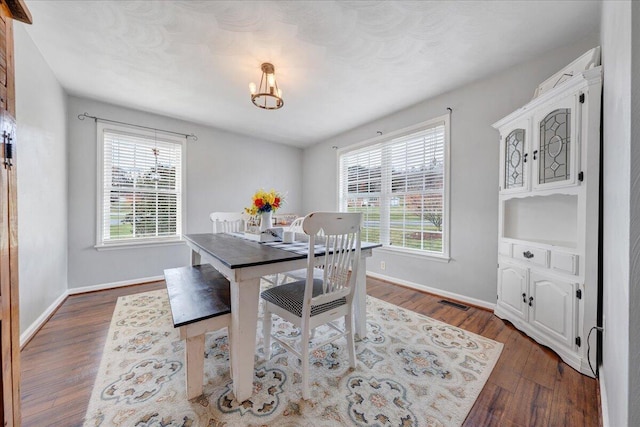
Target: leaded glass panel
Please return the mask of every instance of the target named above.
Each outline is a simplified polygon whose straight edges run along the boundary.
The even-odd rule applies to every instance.
[[[540,143],[538,183],[543,184],[561,181],[567,181],[570,177],[570,156],[571,128],[570,124],[571,118],[571,110],[568,108],[557,109],[548,114],[540,123]]]
[[[525,129],[515,129],[505,138],[505,170],[504,185],[505,189],[509,189],[523,187],[524,183],[524,163],[525,159],[524,154]]]

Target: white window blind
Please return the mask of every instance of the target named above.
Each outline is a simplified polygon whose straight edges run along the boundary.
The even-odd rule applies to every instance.
[[[363,240],[381,243],[387,247],[426,252],[441,255],[448,255],[447,234],[447,167],[448,116],[444,116],[409,132],[340,154],[340,210],[363,212],[364,217]]]
[[[121,129],[99,125],[99,137],[102,142],[102,172],[99,178],[102,184],[101,191],[98,244],[149,242],[180,239],[182,231],[182,205],[183,147],[184,139],[176,139],[163,135],[144,132],[139,133],[126,128]]]

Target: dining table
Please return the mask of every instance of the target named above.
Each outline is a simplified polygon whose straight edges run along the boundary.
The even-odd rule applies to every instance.
[[[285,243],[281,242],[260,242],[244,238],[242,234],[209,233],[183,235],[185,241],[191,250],[191,265],[210,264],[230,281],[231,306],[230,339],[230,362],[234,396],[239,403],[250,398],[253,392],[253,383],[260,286],[261,277],[307,268],[308,243],[304,242]],[[371,257],[373,249],[382,245],[378,243],[361,242],[361,253],[356,274],[356,288],[353,299],[355,332],[358,337],[362,338],[366,337],[366,258]],[[316,252],[316,256],[323,254],[321,250]]]

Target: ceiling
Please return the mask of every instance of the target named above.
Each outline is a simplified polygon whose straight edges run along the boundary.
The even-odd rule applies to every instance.
[[[597,1],[193,1],[26,1],[35,23],[26,29],[67,93],[182,119],[301,148],[532,58],[598,31],[601,2]],[[273,62],[279,87],[283,90],[284,108],[273,111],[258,109],[250,101],[248,82],[259,82],[262,62]]]

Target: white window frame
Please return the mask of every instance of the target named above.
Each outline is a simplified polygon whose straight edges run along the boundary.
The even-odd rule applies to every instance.
[[[446,114],[441,116],[395,131],[346,147],[338,149],[336,158],[338,175],[337,180],[337,199],[336,204],[339,210],[346,209],[341,198],[342,191],[341,187],[342,183],[341,174],[341,157],[350,152],[383,143],[393,139],[422,131],[441,123],[444,125],[444,154],[443,199],[442,252],[438,252],[394,246],[382,242],[383,247],[378,250],[424,258],[428,258],[446,262],[450,261],[450,139],[450,114]],[[382,215],[384,208],[381,204],[381,223],[386,220]]]
[[[95,248],[99,250],[138,247],[161,246],[179,244],[183,243],[182,235],[186,216],[186,137],[182,137],[160,131],[154,131],[143,129],[133,126],[129,126],[98,121],[96,126],[97,130],[97,193],[96,208],[97,212],[96,237],[96,243]],[[104,162],[105,146],[104,131],[112,131],[126,133],[140,137],[162,140],[180,146],[181,164],[179,204],[177,211],[179,217],[176,222],[176,235],[167,237],[150,237],[105,241],[103,237],[103,225],[105,209],[104,204]]]

